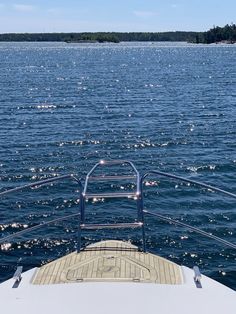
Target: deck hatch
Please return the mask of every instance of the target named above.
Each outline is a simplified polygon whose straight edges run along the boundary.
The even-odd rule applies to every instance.
[[[117,282],[127,282],[167,284],[183,284],[182,271],[180,266],[161,257],[148,253],[140,252],[137,247],[127,242],[113,240],[109,240],[96,243],[87,247],[84,251],[72,253],[39,268],[31,283],[40,285],[47,284],[75,283],[84,282],[104,282],[108,281]]]

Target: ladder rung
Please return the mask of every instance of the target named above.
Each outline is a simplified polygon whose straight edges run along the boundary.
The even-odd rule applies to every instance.
[[[129,197],[136,197],[137,195],[137,193],[127,193],[123,192],[119,193],[120,192],[116,192],[112,193],[108,193],[94,194],[89,193],[84,195],[86,199],[97,198],[112,198]]]
[[[89,230],[98,229],[109,229],[113,228],[117,229],[122,228],[136,228],[144,226],[142,222],[135,222],[133,223],[126,223],[108,224],[81,224],[81,229]]]
[[[122,180],[120,179],[126,180],[131,179],[135,179],[138,177],[135,175],[123,175],[117,176],[119,175],[111,176],[106,175],[102,176],[93,176],[88,178],[90,182],[91,181],[98,181],[115,180]]]

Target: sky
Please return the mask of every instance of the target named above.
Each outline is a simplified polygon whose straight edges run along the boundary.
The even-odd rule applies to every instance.
[[[93,32],[102,31],[106,32],[110,31],[125,32],[144,32],[183,31],[205,31],[214,26],[223,26],[227,24],[236,23],[236,0],[33,0],[0,0],[0,33],[41,32]]]

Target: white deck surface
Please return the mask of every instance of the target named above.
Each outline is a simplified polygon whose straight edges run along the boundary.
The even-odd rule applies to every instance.
[[[207,277],[202,276],[202,289],[197,289],[193,279],[193,270],[182,266],[183,278],[183,284],[174,285],[170,284],[146,283],[126,282],[84,282],[40,285],[31,283],[37,269],[33,269],[24,273],[18,288],[12,288],[15,280],[11,279],[1,284],[0,285],[0,303],[1,313],[8,314],[25,314],[29,313],[40,314],[72,314],[77,313],[96,314],[123,314],[127,313],[132,314],[175,314],[197,314],[201,313],[206,314],[236,314],[236,292],[226,287]]]

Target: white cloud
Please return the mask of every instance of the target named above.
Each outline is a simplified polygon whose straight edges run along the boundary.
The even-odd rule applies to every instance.
[[[133,14],[138,17],[145,18],[156,16],[159,14],[157,12],[149,11],[134,11]]]
[[[22,12],[31,12],[35,10],[36,8],[36,7],[32,5],[22,4],[13,4],[13,8],[17,11]]]

